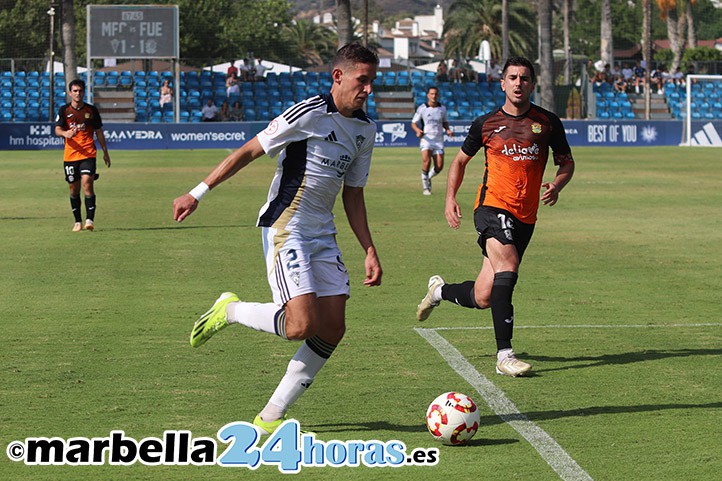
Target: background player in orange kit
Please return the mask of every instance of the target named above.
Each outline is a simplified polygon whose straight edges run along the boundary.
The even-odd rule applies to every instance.
[[[536,84],[535,72],[530,61],[521,56],[508,59],[502,71],[501,86],[507,97],[502,107],[478,118],[472,123],[467,138],[453,161],[448,174],[445,215],[450,228],[459,229],[462,213],[455,197],[463,181],[466,166],[475,154],[483,148],[486,159],[482,182],[479,186],[475,206],[474,219],[480,247],[484,256],[481,270],[476,280],[455,284],[448,284],[438,275],[430,277],[427,294],[417,308],[417,318],[422,321],[428,318],[432,310],[444,299],[465,307],[480,309],[491,308],[497,347],[496,373],[512,376],[524,375],[531,370],[531,365],[516,358],[511,345],[514,317],[512,298],[520,263],[533,234],[539,203],[552,206],[557,202],[560,192],[571,179],[574,171],[574,163],[562,123],[555,114],[531,103],[530,99]],[[550,147],[558,169],[552,182],[542,183]]]
[[[76,79],[70,82],[68,88],[71,101],[61,106],[56,117],[55,132],[57,136],[64,137],[65,141],[64,156],[64,168],[65,178],[69,185],[71,206],[75,219],[73,231],[78,232],[83,229],[80,197],[81,181],[85,197],[86,215],[85,229],[93,231],[96,202],[94,187],[94,181],[99,177],[96,173],[96,153],[95,136],[104,152],[103,158],[106,165],[110,168],[111,162],[102,128],[102,121],[98,109],[92,105],[84,102],[85,83],[81,80]]]

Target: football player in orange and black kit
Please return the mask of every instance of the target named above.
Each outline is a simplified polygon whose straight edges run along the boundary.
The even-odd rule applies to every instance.
[[[85,83],[81,80],[75,79],[69,83],[68,89],[71,102],[60,107],[56,120],[55,135],[65,138],[64,157],[64,168],[65,178],[69,185],[71,206],[75,219],[73,231],[78,232],[83,230],[80,195],[81,181],[85,197],[86,213],[85,229],[93,231],[96,200],[94,189],[94,182],[97,178],[96,169],[96,155],[95,136],[104,152],[103,158],[106,165],[110,168],[111,162],[102,128],[102,120],[97,108],[84,102]]]
[[[476,119],[472,124],[467,138],[453,161],[448,174],[445,214],[449,227],[459,229],[462,213],[455,197],[463,181],[466,165],[483,147],[486,160],[482,182],[479,186],[475,204],[474,219],[480,245],[484,256],[481,270],[476,280],[448,285],[438,274],[429,279],[428,290],[417,311],[417,319],[425,320],[442,299],[466,307],[480,309],[491,308],[497,347],[496,373],[512,376],[524,375],[531,370],[531,365],[516,358],[511,345],[514,316],[512,301],[513,291],[518,278],[518,269],[525,250],[531,239],[536,221],[539,203],[552,206],[557,202],[560,192],[571,179],[574,171],[574,162],[561,120],[555,114],[531,103],[530,98],[534,90],[536,81],[533,65],[522,56],[508,59],[503,69],[501,87],[506,95],[504,106]],[[558,168],[553,182],[542,182],[550,147],[553,151],[553,159]]]

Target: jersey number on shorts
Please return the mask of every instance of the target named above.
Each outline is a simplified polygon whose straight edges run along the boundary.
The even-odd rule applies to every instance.
[[[506,229],[514,229],[514,224],[512,219],[508,219],[506,215],[500,213],[496,215],[498,217],[500,221],[501,229],[505,230]]]
[[[300,263],[296,262],[298,259],[298,255],[294,248],[287,251],[287,263],[286,263],[288,271],[292,271],[300,268]]]

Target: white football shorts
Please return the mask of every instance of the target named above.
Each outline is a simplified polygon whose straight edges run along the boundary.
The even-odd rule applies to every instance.
[[[311,238],[269,227],[262,227],[264,253],[266,261],[268,281],[272,291],[274,303],[281,306],[293,298],[305,294],[314,293],[319,297],[341,295],[350,296],[349,277],[334,235],[329,235]]]
[[[444,147],[443,140],[437,141],[433,141],[429,140],[425,137],[420,138],[420,150],[422,151],[427,150],[431,150],[433,155],[444,155]]]

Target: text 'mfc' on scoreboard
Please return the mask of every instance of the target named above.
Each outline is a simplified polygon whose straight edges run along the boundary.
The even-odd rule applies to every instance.
[[[172,5],[162,6],[136,5],[87,5],[89,58],[179,58],[178,38],[179,32],[178,6]]]

